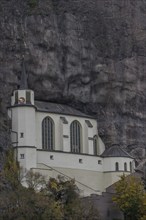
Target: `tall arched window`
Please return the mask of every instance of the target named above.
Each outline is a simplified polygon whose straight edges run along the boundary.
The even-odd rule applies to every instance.
[[[124,171],[127,171],[127,163],[125,161],[124,166]]]
[[[49,117],[47,117],[43,119],[42,124],[42,148],[48,150],[53,150],[54,148],[54,124],[53,120]]]
[[[78,153],[80,153],[81,149],[81,126],[79,122],[77,121],[73,121],[70,126],[70,138],[71,148],[71,152]]]
[[[132,172],[132,162],[130,162],[129,166],[130,164],[130,172]]]
[[[115,164],[115,171],[119,171],[119,163],[117,161]]]
[[[97,136],[96,134],[93,138],[93,147],[94,155],[97,155],[98,153],[98,151],[97,146],[98,148],[97,143]]]

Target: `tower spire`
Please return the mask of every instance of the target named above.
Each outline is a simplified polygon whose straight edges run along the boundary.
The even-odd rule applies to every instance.
[[[21,78],[20,85],[20,89],[28,89],[28,81],[27,83],[28,77],[26,73],[25,64],[24,58],[23,57],[22,70]]]

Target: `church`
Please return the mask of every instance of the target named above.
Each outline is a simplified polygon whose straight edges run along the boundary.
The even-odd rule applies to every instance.
[[[41,173],[49,179],[49,177],[56,177],[60,175],[70,179],[74,178],[77,186],[80,190],[82,196],[87,196],[93,194],[101,195],[106,189],[108,187],[119,180],[119,176],[123,174],[129,175],[134,169],[134,159],[125,151],[117,145],[113,145],[109,148],[106,149],[104,144],[98,134],[98,126],[97,121],[95,118],[67,105],[35,100],[34,91],[28,89],[26,73],[23,70],[20,88],[14,91],[11,99],[11,103],[8,109],[8,115],[11,121],[11,141],[16,153],[16,158],[23,169]]]

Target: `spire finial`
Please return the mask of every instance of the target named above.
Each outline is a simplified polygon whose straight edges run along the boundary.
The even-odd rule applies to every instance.
[[[24,57],[23,55],[22,67],[22,71],[20,85],[20,89],[28,89],[28,82],[27,81],[28,77],[26,73],[25,64]]]

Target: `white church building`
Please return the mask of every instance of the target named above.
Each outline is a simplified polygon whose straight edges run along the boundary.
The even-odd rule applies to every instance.
[[[105,149],[105,146],[98,134],[98,128],[96,119],[64,104],[59,104],[41,101],[36,101],[34,97],[34,92],[27,87],[27,82],[25,72],[25,70],[22,75],[22,82],[20,88],[14,91],[11,100],[11,104],[8,109],[8,114],[12,122],[11,135],[13,145],[16,151],[17,159],[20,164],[20,166],[27,170],[31,169],[34,171],[39,172],[46,176],[46,178],[52,177],[56,177],[59,175],[69,178],[74,178],[83,196],[86,196],[92,194],[100,194],[105,191],[107,187],[116,182],[123,173],[127,175],[133,171],[134,167],[134,159],[126,152],[117,145],[114,145],[109,148]]]

